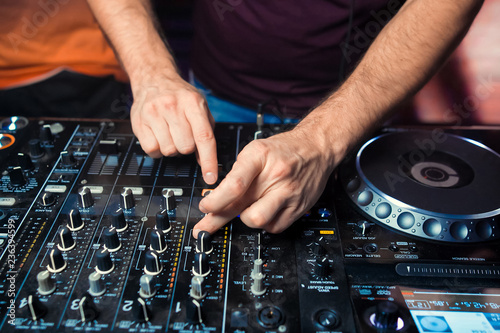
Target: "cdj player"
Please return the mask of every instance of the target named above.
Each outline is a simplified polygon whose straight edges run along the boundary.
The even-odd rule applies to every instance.
[[[192,228],[203,216],[197,204],[212,189],[203,182],[195,158],[186,156],[152,159],[142,151],[127,122],[12,117],[0,120],[0,332],[330,332],[415,332],[500,333],[500,128],[388,128],[356,149],[336,171],[316,205],[282,234],[272,234],[249,228],[236,219],[214,234],[202,233],[197,241],[192,236]],[[257,133],[254,124],[216,124],[220,179],[230,170],[239,151],[251,140],[283,131],[285,127],[270,125]]]

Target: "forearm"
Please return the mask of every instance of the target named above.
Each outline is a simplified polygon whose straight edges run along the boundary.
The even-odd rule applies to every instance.
[[[478,0],[465,0],[461,1],[451,0],[444,1],[424,0],[408,1],[380,33],[354,71],[342,86],[306,117],[298,127],[304,129],[317,127],[321,143],[331,156],[331,161],[336,165],[345,154],[361,137],[365,133],[381,122],[395,106],[414,93],[433,75],[459,43],[469,28],[482,3]]]
[[[128,74],[134,89],[134,84],[140,84],[145,80],[152,79],[151,76],[160,75],[170,75],[175,76],[177,72],[174,59],[168,50],[157,29],[150,0],[88,0],[89,5],[104,32],[110,40],[122,65]]]

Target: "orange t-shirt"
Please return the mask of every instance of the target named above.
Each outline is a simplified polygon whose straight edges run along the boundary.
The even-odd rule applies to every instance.
[[[127,75],[120,66],[91,12],[85,0],[0,0],[0,89],[25,85],[45,79],[65,69],[92,76],[101,76],[114,75],[117,80],[124,82],[128,80]]]

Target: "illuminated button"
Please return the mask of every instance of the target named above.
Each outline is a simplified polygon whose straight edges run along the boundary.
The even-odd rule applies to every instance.
[[[357,200],[358,204],[362,206],[366,206],[372,202],[373,198],[373,193],[370,191],[365,190],[359,194]]]
[[[458,240],[463,240],[467,238],[468,234],[468,229],[466,225],[462,222],[456,222],[451,225],[450,229],[450,233],[454,239]]]
[[[0,198],[0,206],[9,207],[15,205],[16,201],[15,198],[3,197],[4,198]]]
[[[346,188],[348,192],[352,192],[356,191],[359,187],[361,183],[360,182],[358,178],[353,178],[355,179],[350,180],[346,187]]]
[[[481,237],[483,239],[487,239],[491,237],[493,233],[493,228],[491,224],[487,221],[480,221],[476,226],[476,232],[480,238]]]
[[[51,184],[53,185],[47,185],[45,189],[45,192],[56,193],[65,193],[67,189],[67,186],[65,185],[55,185]]]
[[[403,229],[409,229],[413,226],[415,222],[415,218],[414,215],[408,212],[403,212],[398,216],[397,221],[398,226],[402,228]]]
[[[383,202],[378,205],[375,210],[375,213],[378,218],[383,219],[387,218],[391,213],[392,209],[391,205],[385,202]]]
[[[442,229],[441,223],[435,219],[430,219],[426,220],[423,225],[423,230],[426,235],[430,237],[435,237],[439,235],[441,233]]]
[[[319,210],[318,208],[318,213],[321,218],[327,218],[331,217],[332,213],[329,209],[325,208],[320,208]]]

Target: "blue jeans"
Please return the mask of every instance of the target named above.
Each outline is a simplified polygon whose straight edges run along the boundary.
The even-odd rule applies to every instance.
[[[216,122],[254,123],[256,122],[257,116],[257,111],[253,109],[242,106],[220,98],[214,95],[212,91],[199,82],[195,77],[191,71],[189,81],[195,87],[205,96],[209,109]],[[279,117],[269,114],[264,114],[264,123],[271,124],[279,124],[283,122]],[[299,119],[290,118],[283,119],[284,124],[293,123],[297,123]]]

